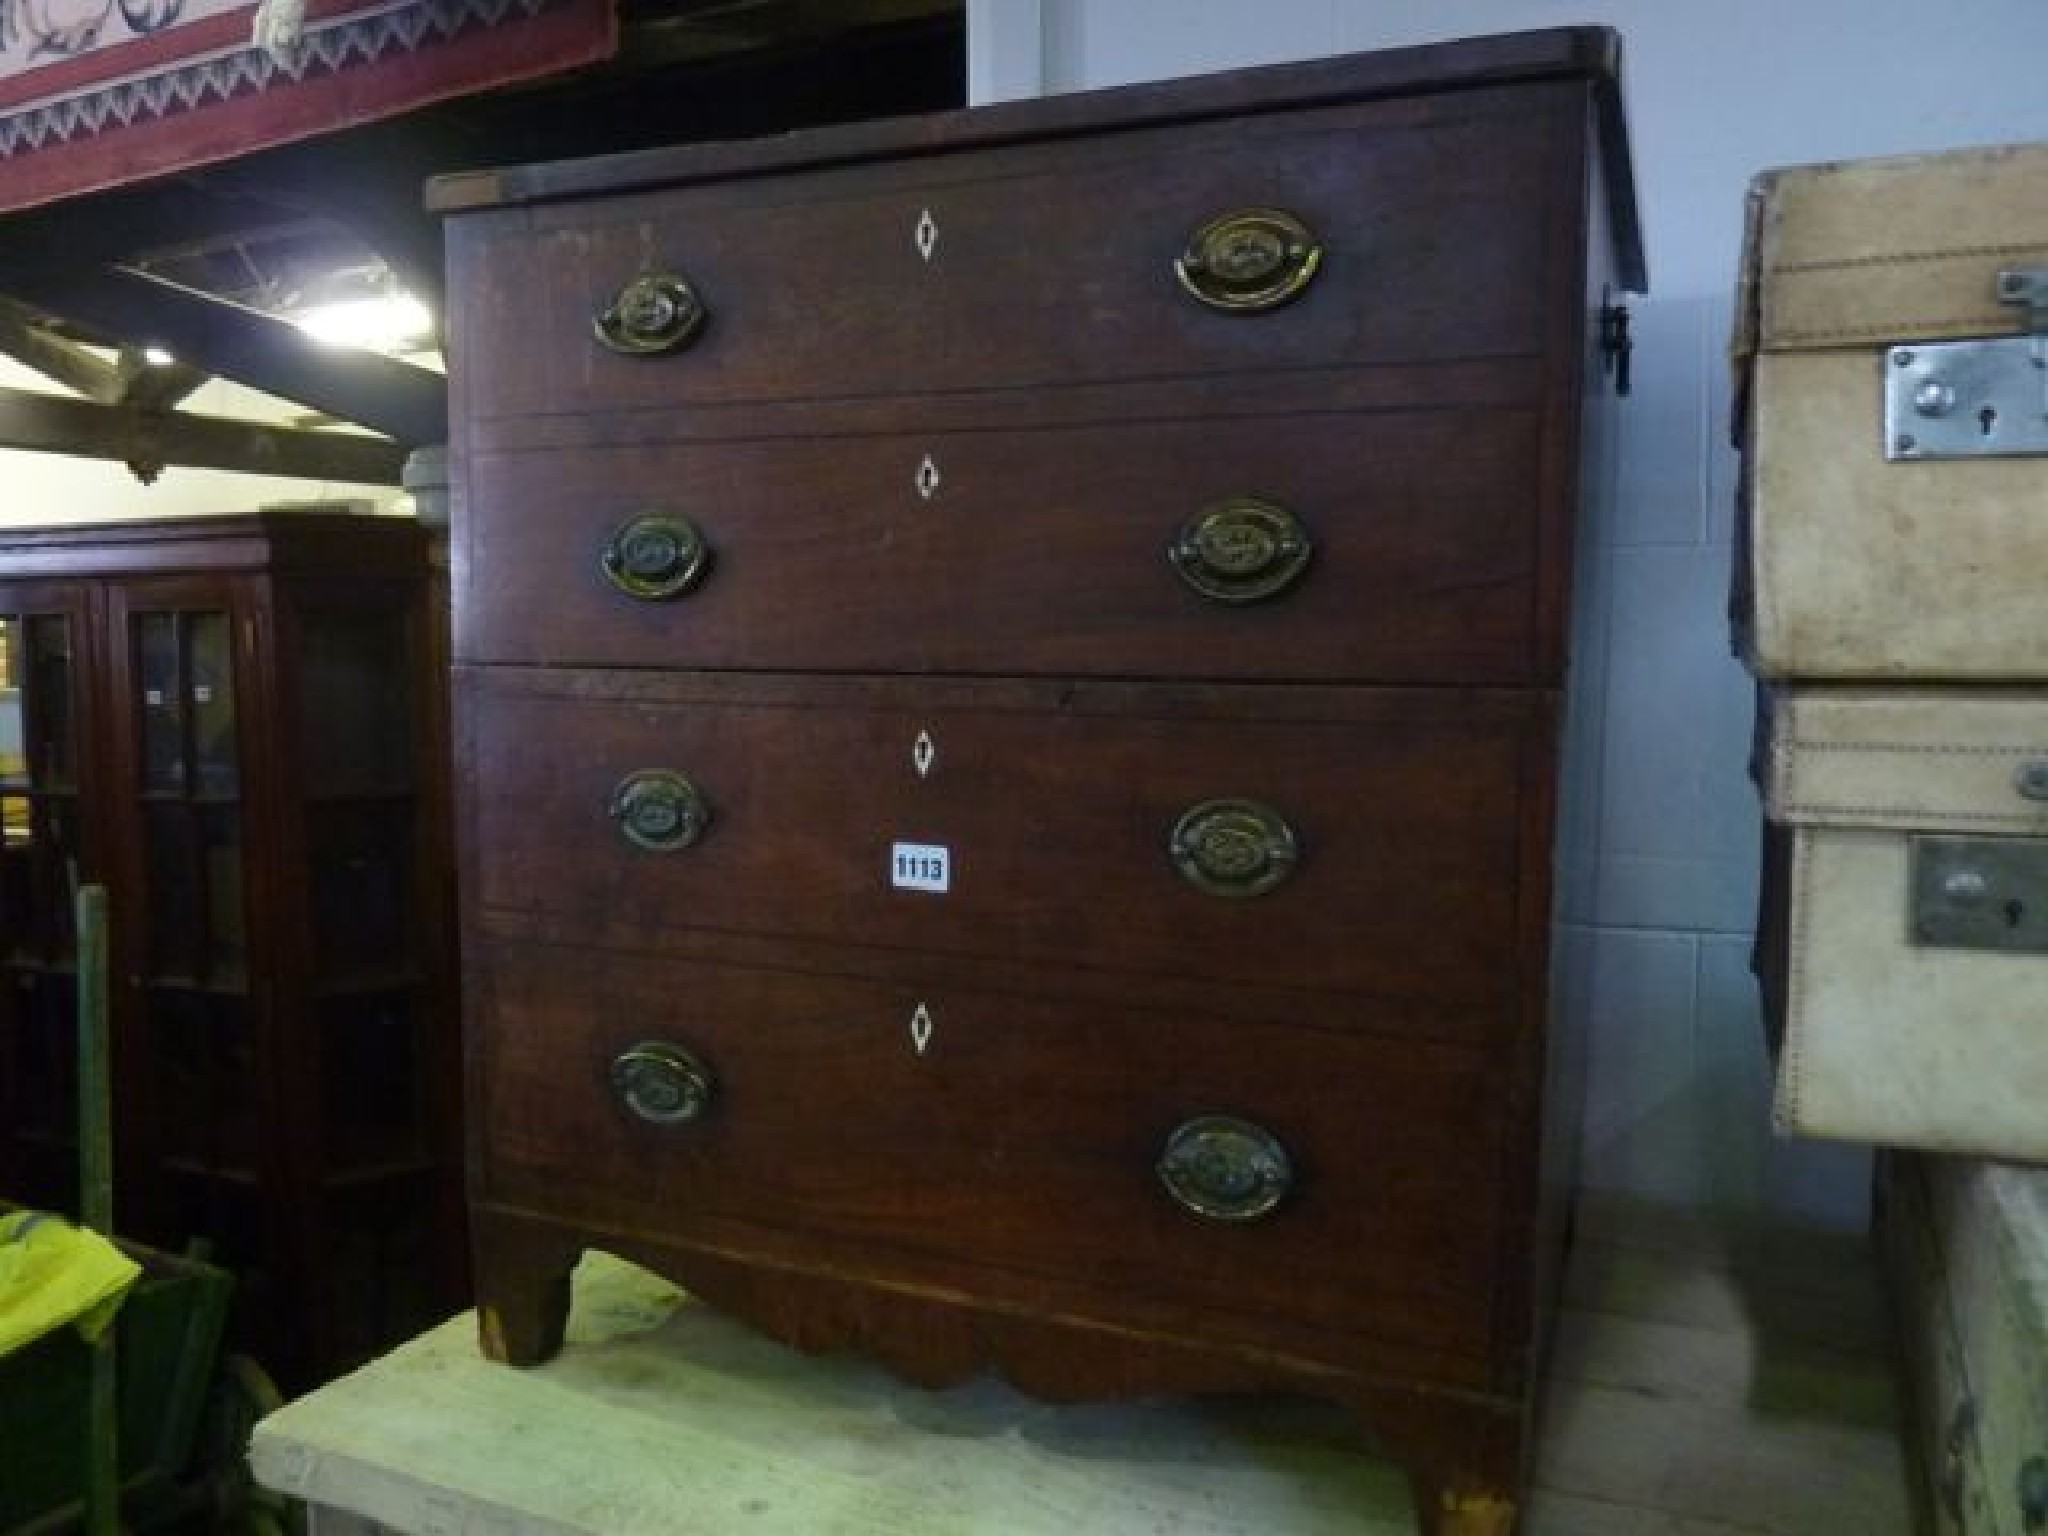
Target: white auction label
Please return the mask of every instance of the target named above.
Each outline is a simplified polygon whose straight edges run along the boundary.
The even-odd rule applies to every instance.
[[[897,842],[892,845],[891,868],[891,881],[893,888],[943,893],[950,888],[950,851],[946,846],[915,843]]]

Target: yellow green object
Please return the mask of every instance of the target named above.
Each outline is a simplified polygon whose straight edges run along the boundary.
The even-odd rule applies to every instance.
[[[110,1323],[122,1298],[140,1275],[140,1266],[104,1237],[45,1213],[17,1209],[0,1215],[0,1356],[5,1356],[61,1327],[72,1325],[87,1339],[95,1337]]]
[[[115,1240],[116,1253],[140,1266],[140,1277],[124,1292],[100,1343],[89,1342],[75,1325],[60,1322],[39,1338],[0,1356],[0,1534],[83,1532],[87,1497],[94,1475],[89,1451],[90,1391],[95,1359],[106,1341],[118,1334],[118,1459],[123,1528],[134,1532],[209,1529],[193,1512],[213,1504],[236,1477],[233,1456],[205,1437],[223,1379],[221,1342],[233,1284],[228,1272],[200,1259]],[[0,1233],[17,1230],[17,1209],[0,1200]]]

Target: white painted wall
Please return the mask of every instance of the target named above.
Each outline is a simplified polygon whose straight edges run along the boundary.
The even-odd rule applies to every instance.
[[[1585,961],[1593,1056],[1584,1177],[1595,1186],[1854,1226],[1863,1216],[1868,1157],[1858,1148],[1775,1141],[1767,1125],[1768,1073],[1747,956],[1753,920],[1758,807],[1745,773],[1751,717],[1749,680],[1729,655],[1725,619],[1733,489],[1725,352],[1745,186],[1755,171],[1781,165],[2048,137],[2048,4],[2041,0],[1794,0],[1721,0],[1712,6],[1665,0],[1160,0],[968,0],[970,95],[978,102],[1494,32],[1583,23],[1611,24],[1625,35],[1625,80],[1653,294],[1635,305],[1635,392],[1625,411],[1617,523],[1600,535],[1599,575],[1587,593],[1607,634],[1603,684],[1590,704],[1601,731],[1590,922],[1565,947]]]
[[[49,454],[0,451],[0,525],[64,523],[241,512],[274,502],[339,499],[372,501],[379,510],[401,510],[401,494],[397,488],[167,467],[153,484],[143,485],[122,464]],[[216,380],[192,395],[183,408],[202,414],[285,424],[303,408]],[[8,359],[0,357],[0,387],[63,393],[47,379]]]

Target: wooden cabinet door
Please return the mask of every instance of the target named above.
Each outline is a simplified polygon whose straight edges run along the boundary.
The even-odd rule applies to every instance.
[[[87,684],[92,639],[89,592],[73,583],[21,583],[0,587],[0,1198],[70,1210],[77,1199],[76,953],[72,896],[77,883],[98,878],[106,844],[90,821],[94,728]]]

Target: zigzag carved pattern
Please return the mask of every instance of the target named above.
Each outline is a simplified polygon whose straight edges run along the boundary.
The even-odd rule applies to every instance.
[[[369,16],[353,16],[324,27],[309,28],[298,57],[283,65],[255,46],[0,116],[0,159],[10,158],[278,87],[367,65],[383,58],[450,40],[463,33],[530,18],[549,8],[554,0],[421,0]]]

